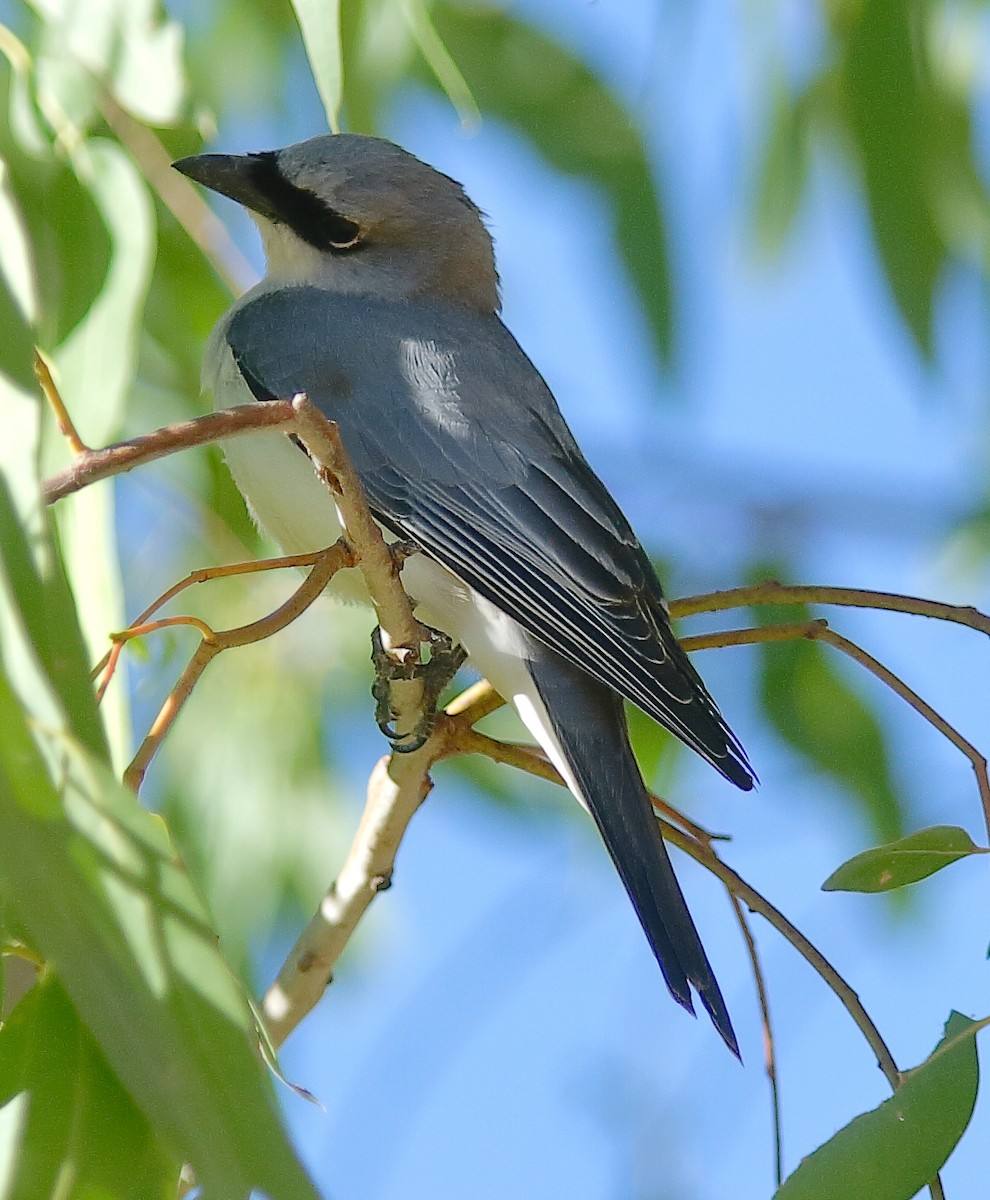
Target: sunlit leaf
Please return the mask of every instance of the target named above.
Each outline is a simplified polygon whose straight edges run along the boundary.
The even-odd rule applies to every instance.
[[[12,1200],[60,1195],[59,1180],[72,1175],[74,1196],[98,1196],[103,1200],[129,1200],[136,1196],[164,1200],[174,1198],[180,1166],[155,1134],[150,1123],[120,1083],[54,977],[32,988],[0,1029],[0,1110],[13,1125],[5,1138],[0,1131],[0,1180],[7,1181],[0,1194]]]
[[[253,1020],[246,1000],[222,957],[202,909],[158,822],[103,768],[63,736],[42,737],[47,756],[58,768],[63,793],[58,792],[6,679],[0,678],[0,881],[11,908],[37,948],[53,963],[67,994],[113,1070],[175,1157],[192,1162],[206,1193],[221,1200],[242,1200],[254,1188],[286,1200],[315,1200],[316,1194],[285,1138],[264,1071],[256,1056]]]
[[[339,118],[342,94],[343,65],[341,55],[339,0],[291,0],[298,20],[309,61],[326,114],[329,127],[336,132],[339,128]]]
[[[644,140],[629,114],[596,75],[557,42],[518,21],[502,10],[482,7],[463,8],[447,3],[434,5],[432,12],[437,34],[464,77],[481,111],[503,118],[525,135],[558,170],[595,182],[609,198],[616,215],[616,234],[621,253],[649,318],[662,358],[671,360],[674,338],[674,303],[668,252],[668,237],[660,199],[647,158]],[[438,87],[433,71],[422,71],[421,78],[431,86]]]
[[[185,93],[181,26],[165,17],[157,0],[31,0],[43,19],[39,67],[42,85],[61,114],[81,130],[99,109],[99,87],[106,87],[120,105],[148,123],[167,124],[178,117]]]
[[[821,889],[830,891],[878,892],[890,890],[916,882],[965,857],[990,852],[975,845],[967,832],[963,828],[941,825],[918,831],[894,842],[862,852],[843,864],[825,880]]]
[[[60,700],[65,716],[81,740],[93,753],[105,758],[107,754],[106,739],[96,707],[89,675],[89,663],[76,616],[75,608],[62,565],[50,537],[40,547],[37,538],[29,541],[4,478],[0,475],[0,568],[25,631],[53,690]]]
[[[6,165],[0,159],[0,328],[4,331],[0,343],[0,369],[9,379],[25,388],[33,388],[32,351],[36,335],[33,327],[38,315],[38,299],[32,252],[25,223],[10,188]]]
[[[877,1108],[858,1117],[807,1158],[775,1194],[774,1200],[867,1200],[910,1200],[943,1166],[968,1125],[975,1107],[979,1075],[975,1035],[987,1022],[972,1021],[954,1012],[946,1024],[944,1037],[929,1059],[908,1074],[896,1094]]]

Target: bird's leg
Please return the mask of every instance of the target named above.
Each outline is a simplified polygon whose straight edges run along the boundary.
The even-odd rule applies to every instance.
[[[382,733],[393,745],[394,752],[409,753],[422,748],[436,725],[437,705],[440,696],[466,658],[466,652],[445,634],[429,628],[429,641],[421,644],[419,657],[406,662],[399,662],[387,652],[382,642],[380,626],[372,632],[372,661],[375,667],[375,680],[371,691],[376,703],[376,721]],[[422,689],[419,700],[422,715],[416,726],[407,733],[398,733],[393,722],[398,714],[393,699],[393,685],[416,680]]]

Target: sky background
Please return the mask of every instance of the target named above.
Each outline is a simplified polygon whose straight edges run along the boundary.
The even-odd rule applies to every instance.
[[[957,525],[985,499],[987,360],[985,283],[961,266],[945,278],[937,305],[937,367],[922,362],[886,291],[857,188],[836,154],[816,153],[808,193],[782,257],[769,261],[758,252],[749,219],[753,161],[765,105],[759,42],[772,44],[793,79],[810,69],[823,42],[812,5],[782,2],[755,21],[746,6],[715,0],[686,4],[528,2],[517,9],[591,62],[644,123],[669,214],[680,315],[675,371],[659,371],[646,322],[615,250],[609,206],[590,186],[558,176],[516,134],[492,120],[468,134],[441,100],[409,90],[393,108],[387,134],[459,181],[489,217],[503,283],[505,321],[548,381],[585,452],[657,559],[677,564],[667,588],[675,596],[738,584],[751,561],[790,560],[798,581],[899,591],[989,607],[986,559]],[[321,1108],[285,1093],[285,1108],[304,1157],[328,1195],[364,1200],[568,1197],[572,1200],[757,1200],[773,1193],[770,1109],[754,989],[735,921],[720,885],[675,851],[675,864],[732,1013],[746,1067],[727,1054],[707,1020],[693,1021],[670,1001],[634,915],[589,821],[562,793],[529,779],[514,786],[515,806],[493,804],[444,767],[400,851],[395,884],[364,920],[325,1001],[284,1048],[286,1074],[318,1096]],[[847,799],[773,739],[755,708],[755,653],[743,648],[702,654],[695,660],[757,766],[761,789],[745,797],[684,755],[665,784],[668,797],[705,825],[733,835],[723,856],[806,932],[859,992],[903,1068],[932,1050],[952,1009],[977,1017],[989,1011],[985,864],[971,859],[917,886],[903,901],[820,892],[821,880],[873,839]],[[785,1170],[888,1091],[868,1049],[834,997],[787,944],[754,917],[771,993],[783,1101]],[[832,623],[899,673],[978,746],[990,745],[985,699],[987,648],[974,632],[905,616],[837,611]],[[981,837],[979,801],[968,763],[919,718],[850,664],[839,665],[880,711],[913,827],[952,822]],[[273,148],[323,131],[322,112],[301,53],[281,116],[259,121],[221,112],[216,151]],[[365,713],[327,716],[326,745],[352,785],[352,822],[381,743]],[[990,1106],[985,1099],[943,1176],[948,1197],[963,1200],[984,1190]],[[258,242],[247,219],[222,200],[217,207],[260,270]],[[261,953],[260,985],[273,975],[294,934],[289,930]]]

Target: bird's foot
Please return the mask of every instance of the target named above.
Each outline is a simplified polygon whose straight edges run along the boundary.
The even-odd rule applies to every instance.
[[[419,656],[407,662],[399,662],[384,649],[380,628],[376,627],[372,635],[372,661],[375,667],[375,680],[371,691],[376,703],[376,721],[382,733],[391,742],[395,753],[411,753],[421,748],[433,732],[437,718],[437,704],[442,693],[466,658],[466,652],[446,635],[434,629],[429,629],[429,641],[421,643]],[[400,706],[398,702],[402,684],[416,682],[420,693],[409,698],[421,715],[415,726],[407,732],[398,732],[395,721],[409,705]]]

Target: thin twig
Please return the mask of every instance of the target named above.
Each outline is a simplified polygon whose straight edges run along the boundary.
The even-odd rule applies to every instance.
[[[52,374],[48,361],[39,348],[35,347],[33,353],[33,370],[43,394],[54,414],[59,431],[65,439],[73,455],[79,456],[90,452],[89,447],[82,441],[65,405]]]
[[[124,775],[124,782],[135,791],[139,789],[152,759],[202,674],[214,657],[225,650],[259,641],[271,636],[298,618],[323,592],[337,571],[352,564],[353,560],[349,547],[339,542],[320,554],[304,581],[278,609],[257,621],[224,631],[214,631],[203,639],[169,695]]]
[[[779,1189],[783,1178],[782,1124],[775,1044],[769,1002],[769,995],[755,939],[739,898],[730,891],[729,898],[741,930],[752,970],[760,1008],[763,1037],[764,1063],[770,1089],[774,1138],[775,1183]]]
[[[958,623],[990,635],[990,617],[971,606],[960,606],[899,594],[868,590],[820,586],[789,586],[774,580],[767,580],[755,585],[682,598],[670,602],[670,613],[676,618],[743,607],[776,604],[816,604],[895,611]]]
[[[160,428],[150,433],[100,449],[83,452],[67,468],[46,480],[42,486],[45,503],[51,504],[92,484],[185,449],[269,428],[282,428],[290,432],[295,413],[291,401],[272,400],[246,404]]]
[[[764,916],[798,951],[822,977],[844,1006],[876,1054],[879,1065],[894,1089],[900,1084],[900,1073],[882,1037],[852,988],[820,952],[785,916],[722,861],[709,844],[681,830],[667,820],[659,818],[663,836],[717,876],[732,894],[737,895],[748,907]],[[507,746],[477,732],[459,727],[450,752],[480,753],[496,761],[508,763],[531,774],[563,785],[563,781],[550,763],[527,752],[525,747]]]
[[[380,759],[369,780],[365,808],[344,864],[295,944],[263,1000],[262,1009],[271,1041],[277,1048],[321,998],[332,979],[334,967],[359,922],[376,895],[390,886],[396,853],[410,821],[433,786],[428,771],[444,752],[450,728],[440,720],[428,740],[419,750],[409,754],[393,754]]]
[[[97,695],[98,702],[113,675],[125,635],[134,636],[134,630],[148,621],[153,614],[183,591],[194,585],[218,579],[288,568],[313,566],[325,551],[318,551],[313,553],[245,561],[197,569],[162,593],[135,618],[124,634],[118,635],[112,647],[92,670],[92,677],[98,677],[105,670]]]
[[[921,715],[968,758],[976,776],[983,809],[985,823],[990,837],[990,783],[987,760],[982,754],[919,695],[890,670],[862,648],[827,627],[811,635],[835,647],[875,675]]]
[[[733,630],[682,638],[681,643],[688,651],[798,639],[818,640],[833,646],[873,674],[917,712],[955,746],[969,761],[975,774],[986,828],[990,838],[990,774],[986,757],[926,701],[888,668],[855,643],[831,629],[825,619],[817,618],[805,622]]]

